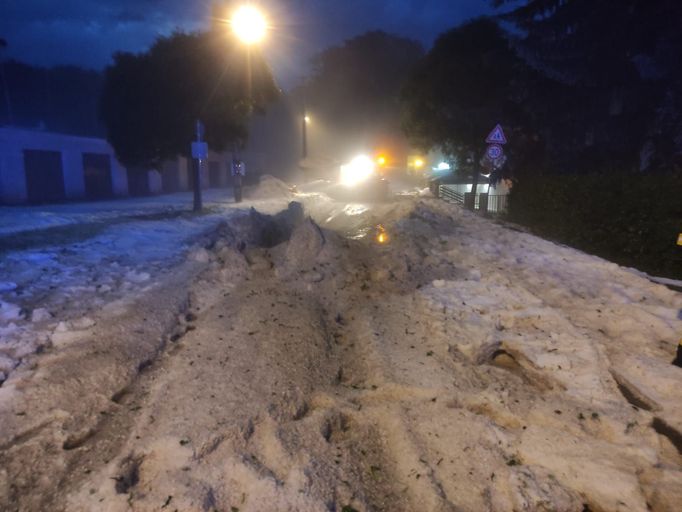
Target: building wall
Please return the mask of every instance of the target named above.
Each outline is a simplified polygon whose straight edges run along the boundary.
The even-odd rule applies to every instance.
[[[149,189],[151,194],[155,195],[163,193],[163,188],[162,177],[160,172],[156,170],[148,170]]]
[[[229,167],[228,162],[231,161],[231,154],[226,152],[220,153],[209,151],[209,157],[203,168],[202,182],[203,188],[209,188],[211,180],[210,171],[210,163],[213,162],[217,165],[218,172],[219,174],[217,186],[220,187],[227,187],[229,184]]]
[[[120,197],[127,196],[128,194],[127,169],[112,155],[111,165],[112,171],[112,182],[114,194],[115,196]]]
[[[138,170],[132,174],[116,158],[113,148],[103,139],[83,137],[20,128],[0,127],[0,204],[20,204],[28,201],[27,178],[25,166],[24,151],[29,150],[58,152],[61,157],[65,199],[70,200],[88,199],[83,162],[83,153],[105,154],[110,157],[111,183],[112,192],[114,197],[145,194],[160,194],[192,190],[191,172],[194,161],[182,156],[167,163],[159,170]],[[256,132],[249,147],[236,155],[246,162],[247,177],[251,179],[263,174],[275,173],[290,168],[292,158],[284,155],[299,150],[297,146],[281,134],[287,131],[281,129],[282,119],[288,120],[286,106],[280,105],[275,108],[275,115],[265,116],[254,120],[252,129]],[[209,157],[202,167],[201,188],[232,186],[230,168],[233,156],[231,152],[219,152],[209,151]],[[213,167],[213,179],[211,179],[211,167]],[[168,178],[168,173],[173,174],[172,179]],[[263,150],[272,147],[271,151]]]
[[[82,199],[86,198],[83,164],[83,153],[106,154],[110,156],[112,191],[115,196],[127,195],[128,189],[126,170],[116,159],[113,149],[105,140],[29,130],[3,127],[0,131],[0,202],[10,204],[26,202],[28,197],[24,159],[24,150],[55,151],[61,154],[66,199]]]
[[[3,133],[0,131],[0,190],[2,193],[0,200],[4,203],[20,203],[25,201],[27,197],[22,149],[13,145],[3,137]]]
[[[302,155],[302,113],[301,106],[288,96],[284,94],[279,100],[267,106],[265,114],[255,114],[252,118],[249,125],[249,138],[246,147],[238,152],[238,156],[245,162],[247,174],[251,176],[269,174],[285,179],[290,178],[298,168]],[[320,141],[321,135],[327,131],[323,127],[318,125],[313,112],[312,119],[307,131],[307,139],[309,156],[322,155],[327,155],[329,146],[324,146]]]
[[[189,159],[185,157],[179,157],[178,161],[180,189],[184,191],[189,190],[190,185],[189,170],[190,170],[189,163]]]

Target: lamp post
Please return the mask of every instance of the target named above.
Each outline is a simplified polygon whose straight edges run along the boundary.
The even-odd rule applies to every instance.
[[[303,159],[307,158],[308,154],[308,146],[307,131],[308,125],[311,121],[310,117],[305,113],[305,106],[303,110],[302,123],[302,157]]]
[[[247,92],[250,101],[252,93],[251,47],[262,42],[265,38],[268,26],[265,16],[255,6],[246,4],[240,7],[234,12],[230,20],[230,24],[233,31],[238,40],[246,46],[247,68]],[[233,155],[233,166],[238,163],[236,170],[233,167],[233,185],[235,196],[235,200],[241,201],[242,178],[245,173],[245,165]]]
[[[237,38],[240,41],[247,47],[247,65],[248,69],[247,84],[247,89],[250,96],[251,93],[252,82],[251,71],[251,62],[250,51],[251,47],[261,43],[265,38],[268,27],[266,19],[262,12],[252,5],[246,5],[239,7],[234,13],[230,21],[231,27]]]

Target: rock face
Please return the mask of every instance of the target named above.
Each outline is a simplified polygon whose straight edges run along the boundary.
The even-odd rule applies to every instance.
[[[184,510],[295,511],[568,511],[676,511],[682,498],[682,465],[678,419],[681,370],[669,364],[679,339],[681,296],[611,264],[500,226],[435,201],[406,200],[382,210],[381,223],[391,235],[391,244],[378,245],[369,237],[355,240],[322,228],[295,203],[275,218],[252,211],[225,224],[204,247],[202,270],[156,290],[115,317],[89,316],[97,321],[80,332],[65,321],[62,336],[73,339],[28,362],[0,388],[0,482],[1,510],[128,511]],[[378,222],[369,215],[365,233]],[[184,295],[179,311],[167,312]]]

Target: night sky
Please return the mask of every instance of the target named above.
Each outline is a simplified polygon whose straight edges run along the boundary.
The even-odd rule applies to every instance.
[[[0,0],[0,36],[10,44],[3,52],[3,58],[12,58],[39,65],[73,64],[100,70],[110,62],[112,53],[119,50],[136,52],[145,50],[157,35],[167,35],[176,29],[191,31],[207,28],[211,22],[211,0]],[[489,0],[264,0],[257,2],[268,14],[273,28],[265,49],[280,84],[286,87],[293,85],[305,75],[311,55],[324,48],[371,29],[379,29],[420,40],[427,48],[438,33],[475,16],[490,12]]]

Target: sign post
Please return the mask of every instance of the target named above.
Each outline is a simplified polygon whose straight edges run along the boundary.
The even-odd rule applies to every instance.
[[[197,140],[191,144],[192,157],[197,160],[192,170],[193,176],[194,205],[193,210],[196,212],[203,210],[202,200],[201,183],[201,176],[202,162],[208,158],[208,147],[207,143],[203,141],[205,130],[203,123],[199,120],[196,121],[196,134]]]
[[[498,166],[500,162],[504,161],[504,154],[503,145],[507,144],[507,139],[499,122],[486,138],[486,141],[489,145],[486,150],[485,156],[493,163],[493,166]],[[467,202],[465,197],[465,203],[471,210],[475,210],[475,206],[479,176],[478,164],[475,164],[474,177],[471,194],[471,199]],[[487,211],[487,194],[484,200],[479,200],[479,210]]]

